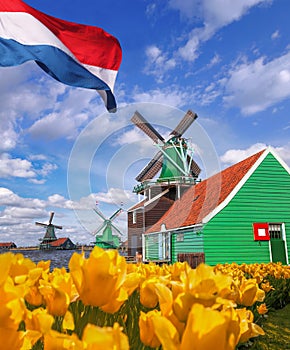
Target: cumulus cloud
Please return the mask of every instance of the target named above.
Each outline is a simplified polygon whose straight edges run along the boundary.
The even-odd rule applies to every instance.
[[[171,86],[163,89],[158,89],[143,91],[139,89],[135,89],[132,97],[134,102],[140,103],[147,102],[158,103],[175,107],[180,107],[184,106],[185,102],[189,100],[190,96],[188,92],[182,91],[179,87]]]
[[[279,30],[276,30],[273,34],[272,32],[271,39],[274,40],[280,37],[280,33]]]
[[[164,74],[168,71],[175,68],[176,64],[176,62],[174,58],[169,58],[167,54],[161,51],[162,50],[155,45],[151,46],[147,47],[145,52],[147,59],[146,65],[144,71],[147,75],[151,75],[155,76],[155,77],[158,82],[162,82],[163,80]]]
[[[11,190],[7,188],[3,187],[0,187],[0,206],[11,206],[15,207],[32,208],[45,208],[46,205],[44,201],[37,198],[24,198],[19,196]]]
[[[254,6],[261,4],[271,3],[271,0],[238,0],[234,1],[230,0],[205,0],[201,1],[193,0],[170,0],[169,6],[181,12],[182,17],[188,19],[193,19],[202,25],[194,28],[189,34],[186,42],[178,51],[180,56],[187,61],[194,61],[199,55],[199,48],[202,43],[208,40],[221,28],[233,22],[238,20],[243,16]]]
[[[262,150],[267,148],[267,145],[263,143],[257,143],[252,145],[246,149],[231,149],[225,152],[220,158],[222,162],[228,165],[230,164],[234,164],[245,159],[250,156]],[[286,162],[290,164],[290,143],[286,144],[287,145],[276,147],[272,147],[277,154]]]
[[[18,158],[11,158],[7,153],[3,153],[0,157],[0,177],[6,178],[10,177],[29,178],[35,177],[36,175],[35,171],[33,169],[32,163],[27,160]]]
[[[290,97],[290,53],[288,53],[271,61],[267,61],[264,57],[258,59],[253,62],[248,62],[237,65],[230,70],[228,78],[223,81],[226,93],[223,101],[230,106],[236,106],[240,108],[243,114],[248,115],[262,111],[278,102]]]
[[[225,154],[220,157],[220,158],[223,163],[230,164],[234,164],[245,159],[246,158],[268,147],[267,146],[267,145],[263,143],[257,143],[255,144],[250,146],[249,148],[245,149],[232,149],[225,152]]]
[[[123,133],[117,138],[116,143],[118,145],[123,146],[121,145],[131,144],[136,142],[140,142],[140,141],[144,142],[148,141],[148,137],[146,137],[144,133],[142,133],[139,129],[135,128],[134,129],[127,131]]]

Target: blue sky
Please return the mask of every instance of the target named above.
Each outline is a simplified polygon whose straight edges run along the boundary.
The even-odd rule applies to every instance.
[[[69,21],[98,26],[117,37],[123,49],[123,58],[115,86],[115,94],[119,108],[117,114],[108,114],[99,96],[93,91],[65,86],[49,77],[32,62],[16,67],[0,68],[0,241],[13,241],[18,245],[36,245],[45,232],[33,222],[48,220],[50,211],[55,211],[54,223],[64,227],[56,233],[58,237],[69,236],[74,242],[89,243],[94,240],[92,233],[101,224],[93,209],[97,200],[100,210],[108,217],[122,205],[125,211],[114,222],[126,234],[126,209],[138,201],[132,192],[137,174],[156,151],[149,140],[132,126],[129,119],[137,109],[163,134],[169,133],[189,108],[200,116],[186,134],[195,147],[196,160],[202,167],[202,179],[270,145],[274,148],[283,160],[290,166],[290,53],[289,0],[182,0],[156,1],[144,0],[104,1],[101,6],[92,0],[54,1],[26,0],[28,4],[43,12]]]

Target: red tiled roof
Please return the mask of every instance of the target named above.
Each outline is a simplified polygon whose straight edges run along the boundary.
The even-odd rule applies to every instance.
[[[0,247],[6,247],[16,244],[13,242],[2,242],[1,244],[0,242]]]
[[[182,227],[190,226],[199,223],[219,205],[226,199],[251,168],[256,162],[265,150],[263,150],[230,167],[191,187],[187,190],[179,200],[175,201],[169,210],[160,218],[158,222],[151,227],[146,233],[155,232],[159,232],[162,224],[165,224],[167,230]]]
[[[50,246],[56,247],[60,246],[66,242],[69,238],[65,237],[66,238],[60,238],[50,243]]]

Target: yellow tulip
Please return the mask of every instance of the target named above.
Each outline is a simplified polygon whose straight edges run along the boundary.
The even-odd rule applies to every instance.
[[[232,293],[232,278],[219,272],[215,272],[214,268],[204,264],[200,264],[195,270],[191,270],[187,273],[181,274],[181,280],[184,284],[184,291],[189,293],[195,298],[196,302],[202,303],[205,306],[209,307],[215,304],[217,298],[226,299],[233,298]]]
[[[125,258],[120,256],[116,250],[108,250],[106,251],[98,247],[94,247],[88,259],[81,255],[74,253],[71,258],[69,264],[70,273],[73,279],[81,299],[85,305],[89,305],[101,307],[104,311],[113,313],[118,311],[123,302],[127,299],[128,295],[126,291],[123,287],[126,277],[126,263]]]
[[[257,305],[257,310],[260,315],[263,315],[267,313],[268,311],[267,307],[265,303],[262,304],[258,306]]]
[[[263,290],[259,289],[258,284],[257,284],[255,279],[245,279],[240,286],[240,296],[238,302],[242,305],[246,306],[250,306],[254,304],[257,301],[263,301],[265,296],[265,292]]]
[[[0,327],[0,338],[1,348],[3,345],[5,349],[11,349],[15,350],[22,349],[24,338],[23,339],[24,332],[20,332],[16,329],[5,327]]]
[[[218,311],[207,308],[200,304],[194,304],[189,314],[186,327],[181,342],[181,350],[189,350],[193,349],[198,350],[207,350],[211,349],[220,350],[234,350],[234,343],[229,337],[229,330],[231,325],[229,317]]]
[[[263,291],[264,290],[266,292],[268,292],[275,289],[274,287],[270,285],[269,281],[268,281],[264,283],[261,283],[261,287]]]
[[[237,309],[236,311],[240,319],[240,328],[239,343],[243,343],[249,340],[250,338],[265,334],[263,330],[257,325],[253,323],[254,316],[253,315],[251,311],[245,308],[241,309]]]
[[[48,314],[47,310],[42,308],[38,308],[32,311],[27,311],[25,319],[25,325],[26,329],[25,338],[26,343],[32,345],[38,340],[51,331],[51,328],[54,322],[54,319],[52,315]]]
[[[63,316],[66,312],[71,301],[73,301],[77,298],[78,294],[77,292],[71,276],[64,268],[60,269],[55,268],[52,273],[48,275],[44,275],[45,279],[41,279],[39,282],[39,290],[42,295],[49,313],[56,316]]]
[[[179,334],[176,328],[175,327],[167,318],[160,315],[154,315],[156,316],[152,317],[152,321],[154,329],[155,334],[159,340],[162,346],[162,349],[167,350],[176,350],[180,349],[180,341]]]
[[[110,350],[129,350],[129,344],[127,336],[123,333],[121,328],[118,323],[114,323],[113,327],[100,327],[90,324],[85,327],[82,338],[84,346],[84,349],[89,350],[112,349]]]
[[[0,286],[5,282],[9,274],[11,265],[13,260],[13,254],[11,253],[3,253],[5,254],[0,254]]]
[[[155,288],[155,284],[159,282],[158,278],[157,277],[153,278],[153,277],[143,281],[143,282],[140,287],[140,301],[142,305],[148,308],[153,308],[157,306],[158,302],[158,297]]]
[[[74,319],[72,313],[69,311],[68,310],[64,316],[63,323],[62,325],[64,329],[69,330],[74,330],[75,328]]]
[[[189,293],[180,293],[174,301],[173,303],[173,307],[174,313],[177,317],[179,321],[184,322],[186,322],[188,315],[195,300],[194,296],[193,296]]]
[[[59,349],[66,350],[84,350],[83,343],[75,334],[70,335],[61,333],[54,331],[50,331],[49,333],[45,334],[44,339],[44,350],[61,350]]]
[[[123,284],[123,288],[127,291],[129,297],[136,289],[138,289],[141,281],[141,277],[139,273],[135,272],[127,273],[126,278]],[[134,264],[129,264],[132,265]]]
[[[13,282],[11,278],[7,276],[6,282],[0,286],[0,327],[9,328],[16,328],[17,330],[19,324],[23,318],[26,310],[24,302],[23,295],[19,294],[19,290],[15,287]]]
[[[153,348],[158,347],[162,344],[161,343],[159,339],[155,333],[154,325],[152,320],[157,316],[161,316],[161,313],[155,309],[147,313],[145,313],[141,311],[139,319],[140,338],[142,342],[142,343]]]
[[[25,295],[25,299],[30,305],[37,306],[44,304],[44,300],[42,295],[39,290],[39,282],[40,280],[44,275],[48,277],[49,271],[50,262],[44,262],[42,261],[38,263],[36,268],[34,268],[29,271],[27,279],[25,283],[28,287],[28,289]]]

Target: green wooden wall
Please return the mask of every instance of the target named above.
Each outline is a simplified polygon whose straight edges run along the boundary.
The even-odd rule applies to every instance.
[[[203,236],[200,231],[196,231],[190,230],[192,231],[186,231],[182,233],[180,233],[174,232],[171,237],[171,259],[172,263],[178,261],[177,258],[177,254],[180,253],[204,252],[203,243]],[[182,239],[181,234],[183,234],[183,241]]]
[[[218,263],[234,262],[239,263],[270,262],[269,241],[254,241],[252,223],[257,222],[285,223],[288,254],[290,259],[290,175],[279,163],[270,152],[264,160],[239,191],[227,206],[205,225],[203,230],[204,238],[204,245],[205,261],[207,264],[214,265]]]
[[[145,236],[145,259],[148,260],[158,260],[159,258],[159,245],[158,234],[151,234]]]

